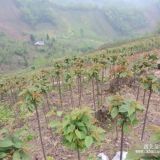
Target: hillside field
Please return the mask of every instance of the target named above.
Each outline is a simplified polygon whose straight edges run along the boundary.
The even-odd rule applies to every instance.
[[[160,113],[159,105],[160,101],[160,71],[157,67],[157,61],[160,57],[160,36],[154,36],[146,38],[132,41],[114,46],[100,48],[100,49],[90,54],[84,56],[67,58],[63,58],[54,62],[51,66],[42,68],[22,71],[12,74],[6,74],[1,76],[0,87],[1,102],[0,117],[1,128],[3,133],[7,132],[3,128],[8,128],[12,134],[15,133],[19,135],[14,141],[15,145],[19,144],[18,148],[12,149],[13,153],[3,149],[7,142],[9,150],[11,141],[0,141],[0,156],[7,157],[18,155],[25,156],[27,160],[32,159],[40,160],[44,159],[59,160],[69,159],[73,160],[77,159],[77,147],[78,149],[78,159],[86,160],[90,159],[95,160],[97,155],[102,152],[106,154],[111,158],[119,151],[123,143],[123,151],[128,151],[128,160],[140,160],[140,158],[156,160],[159,159],[159,154],[131,154],[130,151],[134,152],[138,148],[142,149],[147,142],[155,144],[150,139],[153,135],[157,135],[156,143],[159,143],[159,127],[160,121],[159,117]],[[122,136],[122,121],[124,125],[124,136]],[[5,137],[2,133],[0,137]],[[101,128],[95,128],[96,126]]]

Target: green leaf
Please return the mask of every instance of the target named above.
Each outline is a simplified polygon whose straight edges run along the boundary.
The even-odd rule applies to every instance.
[[[82,133],[78,130],[75,130],[75,132],[76,136],[80,139],[83,139]]]
[[[132,115],[131,114],[129,118],[132,123],[136,118],[136,114],[134,112]]]
[[[160,133],[155,133],[151,138],[152,141],[155,142],[160,142]]]
[[[56,113],[58,117],[61,117],[63,115],[63,111],[57,111],[57,113]]]
[[[21,141],[17,141],[14,143],[14,147],[18,149],[22,148],[22,142]]]
[[[2,159],[6,157],[7,155],[7,154],[3,152],[1,153],[0,154],[0,159]]]
[[[47,160],[54,160],[54,158],[50,156],[47,156]]]
[[[111,116],[113,119],[118,115],[118,111],[117,107],[114,107],[111,112]]]
[[[12,141],[13,140],[7,139],[3,139],[5,140],[0,141],[0,148],[5,148],[12,147],[14,145]]]
[[[144,110],[144,106],[143,106],[139,104],[137,104],[136,109],[141,110],[139,111],[143,111]]]
[[[70,125],[67,129],[67,131],[65,132],[69,133],[74,131],[75,130],[75,126],[74,125]]]
[[[128,112],[128,108],[129,110],[128,105],[125,104],[125,105],[120,106],[119,111],[121,113],[123,113]]]
[[[127,76],[127,72],[123,72],[120,74],[120,78],[123,78]]]
[[[124,120],[123,119],[119,119],[117,122],[117,125],[120,126],[123,124]]]
[[[30,134],[26,136],[26,141],[28,142],[33,140],[34,136]]]
[[[57,128],[60,124],[61,123],[57,121],[53,121],[49,123],[49,127],[52,128]]]
[[[13,160],[21,160],[21,156],[19,151],[15,151],[13,155]]]
[[[67,139],[65,140],[69,140],[67,141],[72,142],[73,138],[73,134],[74,133],[70,134],[64,137]]]
[[[130,116],[135,112],[135,108],[134,107],[130,107],[128,110],[128,116]]]
[[[32,112],[35,110],[35,106],[31,104],[29,106],[28,104],[28,109],[31,113]]]
[[[93,138],[91,136],[87,136],[85,139],[85,144],[88,149],[93,143]]]
[[[134,151],[129,151],[127,155],[126,160],[138,160],[144,155],[142,154],[138,154]]]
[[[84,127],[85,126],[84,123],[80,122],[76,123],[76,125],[78,125],[80,127]]]
[[[31,158],[28,154],[23,151],[20,152],[21,160],[30,160]]]
[[[79,126],[79,128],[78,126],[79,130],[83,132],[83,134],[87,134],[87,130],[85,126]]]

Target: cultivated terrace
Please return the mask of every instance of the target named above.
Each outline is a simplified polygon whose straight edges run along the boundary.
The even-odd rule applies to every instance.
[[[147,39],[143,39],[124,44],[120,44],[111,48],[102,48],[91,54],[79,57],[70,57],[55,62],[50,66],[40,69],[33,69],[25,73],[20,72],[16,74],[1,75],[0,80],[0,159],[11,160],[69,160],[96,160],[96,156],[100,153],[103,152],[112,158],[117,151],[121,151],[120,160],[122,160],[122,151],[128,151],[128,159],[133,160],[140,160],[140,158],[146,159],[159,160],[160,154],[138,154],[139,157],[134,156],[133,152],[139,147],[143,150],[143,146],[149,143],[156,144],[160,142],[160,71],[157,66],[157,62],[160,57],[160,37],[156,36]]]

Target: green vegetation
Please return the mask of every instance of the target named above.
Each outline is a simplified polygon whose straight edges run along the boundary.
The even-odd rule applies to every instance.
[[[35,1],[30,0],[26,0],[24,1],[20,0],[16,0],[18,7],[20,7],[20,9],[22,13],[23,14],[22,19],[33,26],[39,23],[49,23],[53,24],[55,23],[54,21],[54,17],[52,13],[51,3],[47,0],[43,1],[39,0],[33,0]]]
[[[57,126],[56,126],[58,130],[62,131],[61,132],[63,143],[63,144],[69,148],[74,150],[77,151],[78,159],[79,160],[81,159],[80,152],[80,151],[84,151],[86,149],[90,147],[94,144],[99,143],[103,140],[104,134],[104,130],[95,126],[93,122],[93,117],[91,113],[92,111],[88,108],[82,108],[84,109],[79,109],[73,110],[70,114],[65,116],[63,121],[62,122],[62,123]]]
[[[128,132],[129,127],[134,125],[137,124],[137,113],[138,111],[142,111],[144,110],[143,106],[142,106],[135,101],[129,99],[125,99],[122,97],[118,95],[114,95],[116,96],[109,97],[109,104],[111,117],[117,121],[117,126],[118,124],[121,128],[121,146],[120,150],[121,152],[120,156],[120,160],[122,160],[123,149],[124,141],[124,132],[126,131]]]
[[[105,9],[105,13],[108,20],[115,29],[116,30],[121,34],[124,35],[131,35],[135,34],[138,29],[143,28],[144,28],[148,25],[144,15],[141,12],[141,11],[135,9],[117,8],[119,9],[112,8],[114,9],[110,8],[112,9]]]
[[[28,48],[27,44],[19,41],[15,41],[6,36],[5,34],[1,33],[0,36],[0,62],[1,66],[3,64],[9,65],[8,64],[18,63],[22,66],[28,67],[29,63],[27,58],[28,56]],[[16,59],[19,57],[19,60]]]
[[[144,143],[139,139],[146,139],[154,133],[148,130],[150,123],[156,128],[154,137],[155,143],[159,143],[159,126],[155,126],[158,110],[160,87],[160,80],[155,74],[156,64],[159,57],[160,41],[160,35],[155,35],[137,39],[114,43],[107,43],[113,41],[117,35],[123,38],[130,37],[139,32],[139,28],[144,28],[148,25],[145,16],[140,12],[139,8],[135,9],[131,7],[126,9],[122,7],[115,9],[105,6],[103,7],[83,5],[79,6],[70,6],[66,3],[62,6],[57,5],[48,0],[44,2],[41,0],[17,0],[16,5],[20,9],[22,18],[25,23],[33,29],[25,33],[26,37],[25,42],[23,39],[15,40],[2,33],[0,35],[0,66],[5,72],[6,66],[14,69],[19,68],[29,68],[16,73],[0,75],[0,130],[8,128],[12,131],[0,133],[0,159],[29,160],[28,153],[35,159],[53,160],[65,157],[67,159],[85,159],[90,155],[89,160],[103,150],[107,151],[111,157],[120,147],[122,160],[122,150],[131,149],[134,143]],[[27,132],[34,132],[35,138],[31,135],[22,135],[16,132],[27,126]],[[141,155],[145,158],[159,159],[159,155]],[[44,41],[45,45],[39,46],[34,45],[38,41]],[[93,50],[102,44],[107,40],[106,44],[96,50]],[[148,123],[146,119],[151,118],[154,113],[154,119]],[[42,25],[50,26],[52,29],[44,29]],[[138,125],[138,121],[142,122],[144,116],[143,125]],[[120,143],[118,135],[120,129],[121,135]],[[29,149],[25,147],[30,139]],[[116,131],[116,143],[114,134]],[[132,127],[136,124],[138,128]],[[149,108],[153,108],[149,113]],[[124,132],[128,132],[127,137]],[[142,102],[145,107],[141,106]],[[128,144],[124,143],[127,140]],[[155,98],[151,97],[153,94]],[[114,132],[114,125],[116,129]],[[140,132],[142,128],[142,135]]]
[[[44,67],[43,69],[36,69],[23,73],[8,75],[4,75],[1,81],[0,89],[1,99],[7,105],[11,112],[16,113],[14,126],[10,125],[11,128],[16,127],[16,122],[22,122],[21,127],[30,123],[35,127],[35,119],[38,126],[36,131],[39,133],[40,142],[42,149],[42,153],[41,154],[44,158],[46,160],[48,155],[47,153],[48,145],[44,138],[48,136],[52,138],[48,142],[52,145],[48,147],[54,146],[57,140],[57,134],[53,127],[58,127],[63,143],[59,140],[59,144],[54,147],[56,151],[58,146],[63,144],[69,148],[77,151],[79,160],[81,158],[80,151],[88,149],[93,145],[102,140],[103,130],[95,126],[101,123],[93,117],[99,111],[101,118],[105,120],[103,122],[106,133],[107,140],[109,134],[113,134],[113,128],[109,127],[115,125],[115,120],[117,123],[117,133],[120,126],[121,131],[121,153],[124,146],[124,132],[136,124],[138,119],[138,113],[142,118],[143,114],[138,111],[143,111],[143,107],[139,103],[142,99],[139,98],[139,102],[136,101],[135,90],[143,91],[144,89],[152,91],[155,96],[158,96],[160,85],[156,78],[152,77],[153,72],[157,59],[157,55],[149,52],[153,49],[159,49],[159,37],[152,37],[148,38],[130,42],[130,43],[103,49],[86,56],[66,58],[56,61],[48,67]],[[21,114],[20,105],[22,105],[26,110],[27,115],[29,110],[31,114],[25,117]],[[123,90],[124,88],[133,92],[128,95]],[[146,106],[146,113],[148,114],[149,103],[144,103]],[[89,110],[82,107],[87,103],[90,108]],[[104,142],[107,147],[114,147],[108,144],[104,138]],[[109,143],[114,142],[110,136],[109,139]],[[152,109],[156,106],[152,101]],[[143,127],[143,131],[147,132],[147,128]],[[109,103],[105,100],[110,97]],[[148,102],[151,96],[149,93],[148,98]],[[139,76],[145,77],[140,80]],[[34,121],[29,119],[35,117]],[[59,121],[57,123],[53,122],[53,120]],[[132,99],[130,99],[130,94],[132,94]],[[122,94],[117,96],[115,93]],[[8,117],[8,113],[4,116]],[[136,129],[132,128],[136,133]],[[140,52],[144,53],[142,56]],[[103,86],[108,86],[108,90],[107,88]],[[4,110],[5,106],[1,108]],[[149,124],[145,123],[144,126]],[[73,108],[79,108],[74,110]]]
[[[135,31],[136,31],[142,28],[146,29],[147,24],[147,20],[141,8],[136,9],[131,7],[120,7],[116,8],[116,6],[113,2],[114,5],[109,4],[109,7],[106,5],[102,8],[97,7],[96,5],[92,7],[93,6],[88,3],[80,4],[73,3],[66,5],[65,6],[65,2],[59,3],[58,4],[60,8],[56,8],[56,2],[49,1],[47,0],[43,2],[40,0],[30,1],[32,0],[27,0],[21,1],[23,0],[17,0],[18,7],[19,7],[21,11],[23,16],[22,17],[25,21],[35,27],[42,23],[50,23],[55,26],[59,26],[63,21],[64,17],[60,17],[56,12],[63,14],[64,13],[60,10],[62,9],[66,9],[69,13],[69,14],[75,12],[75,13],[78,17],[78,18],[82,18],[83,13],[80,12],[86,12],[84,13],[88,14],[88,12],[93,12],[94,15],[96,11],[100,13],[103,20],[104,25],[106,25],[106,22],[113,27],[113,30],[120,35],[123,35],[123,37],[128,37],[136,33]],[[95,37],[99,38],[98,34],[99,30],[96,34],[92,30],[92,26],[89,26],[93,23],[93,27],[97,25],[96,24],[89,19],[88,25],[79,23],[75,18],[74,20],[74,14],[71,20],[70,17],[65,17],[70,20],[72,24],[72,26],[68,26],[66,23],[62,24],[68,28],[68,32],[74,32],[71,34],[77,34],[82,37],[86,34],[88,38],[93,34]],[[81,11],[77,13],[73,10],[77,10],[76,9]],[[106,39],[103,35],[101,36]],[[84,20],[86,19],[83,16]],[[61,5],[63,6],[61,9]],[[76,20],[76,25],[75,23]],[[67,27],[72,27],[70,28]]]
[[[17,131],[17,132],[11,134],[9,131],[5,131],[4,133],[3,131],[3,138],[4,139],[0,140],[0,159],[4,159],[21,160],[30,160],[30,156],[28,155],[24,138],[20,133],[20,132]]]
[[[10,28],[0,28],[7,36],[2,33],[0,36],[0,42],[1,46],[0,53],[0,66],[2,71],[10,70],[20,68],[24,68],[30,66],[38,67],[50,63],[53,59],[85,53],[92,51],[105,43],[109,45],[117,43],[118,40],[124,40],[142,36],[147,32],[154,31],[156,28],[150,22],[153,15],[152,10],[159,14],[159,10],[157,6],[158,2],[155,1],[151,2],[148,1],[144,3],[139,2],[137,7],[135,2],[132,2],[133,5],[128,5],[128,2],[122,1],[122,5],[116,0],[106,2],[103,0],[97,2],[81,1],[68,1],[36,0],[17,0],[15,1],[7,0],[7,2],[3,0],[4,2],[3,15],[7,11],[6,17],[0,17],[0,22],[2,21],[3,26],[10,26]],[[5,8],[9,6],[15,10],[14,18],[15,24],[11,25],[9,19],[11,13]],[[41,47],[37,47],[33,46],[34,42],[41,40],[45,41],[45,46]],[[158,24],[157,16],[155,16],[154,24]],[[147,11],[151,8],[151,14]],[[12,38],[8,36],[13,34]],[[6,19],[4,22],[3,18]]]

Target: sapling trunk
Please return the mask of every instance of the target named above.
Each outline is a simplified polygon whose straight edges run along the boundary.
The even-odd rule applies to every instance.
[[[69,85],[70,95],[72,108],[74,108],[74,104],[73,95],[72,87],[73,86]]]
[[[104,77],[106,77],[107,73],[107,67],[105,67],[104,70]]]
[[[151,97],[152,93],[152,90],[150,89],[148,100],[147,105],[146,111],[144,119],[143,128],[142,130],[141,141],[143,140],[145,128],[146,124],[147,118],[149,107]]]
[[[135,88],[136,80],[136,76],[134,74],[133,83],[132,81],[132,86],[135,92],[136,86]]]
[[[52,139],[54,138],[53,133],[51,128],[48,128],[49,124],[49,119],[46,115],[47,113],[45,109],[45,105],[44,104],[43,111],[43,112],[45,119],[47,127],[50,131]]]
[[[93,98],[94,110],[96,113],[96,109],[95,96],[95,90],[94,83],[94,79],[92,77],[92,86]]]
[[[52,86],[54,90],[55,85],[55,81],[53,76],[52,79]]]
[[[48,126],[48,120],[46,115],[45,104],[43,107],[43,112],[47,126]]]
[[[62,97],[61,84],[60,80],[60,76],[59,75],[57,79],[58,87],[59,94],[60,102],[60,106],[62,109],[63,106]]]
[[[103,90],[102,87],[103,89],[102,85],[102,83],[100,87],[101,93],[101,107],[103,104]]]
[[[124,121],[121,127],[121,141],[120,154],[120,160],[122,160],[123,156],[123,150],[124,136]]]
[[[12,89],[10,90],[11,94],[12,104],[16,103],[14,101],[14,97]]]
[[[138,101],[140,92],[140,86],[138,86],[137,94],[136,101]]]
[[[104,69],[102,69],[102,84],[104,81]]]
[[[96,84],[97,92],[97,96],[98,106],[98,108],[100,104],[99,103],[99,84],[97,78],[96,80]]]
[[[37,105],[35,105],[36,115],[37,116],[38,128],[39,134],[41,145],[44,158],[44,160],[48,160],[47,159],[44,147],[42,136],[41,126],[40,123],[40,119],[38,111]]]
[[[16,103],[18,99],[18,96],[19,90],[16,90],[14,94],[15,100]]]
[[[13,94],[12,89],[10,89],[10,93],[11,101],[11,105],[15,104],[15,100]]]
[[[78,160],[81,160],[80,153],[79,149],[77,149]]]
[[[80,108],[81,104],[81,100],[82,96],[81,93],[82,95],[81,89],[82,85],[81,87],[81,76],[82,75],[78,76],[78,88],[79,100],[79,104],[78,104]]]
[[[115,124],[116,128],[116,140],[118,140],[118,131],[117,120],[116,122],[116,126]]]
[[[82,74],[80,77],[80,92],[81,98],[82,100],[83,92],[83,85],[82,81],[83,83],[82,78]]]
[[[49,102],[47,93],[45,93],[46,104],[48,109],[47,111],[49,112],[51,110]]]
[[[16,91],[15,93],[14,88],[12,88],[11,91],[12,96],[13,100],[14,105],[15,104],[17,100],[16,97]]]
[[[78,97],[79,95],[78,100],[78,105],[80,108],[80,88],[79,75],[77,78],[78,91]]]
[[[10,94],[8,95],[9,103],[11,106],[12,104],[12,99]]]
[[[3,94],[1,92],[0,97],[0,101],[4,100],[3,99]]]
[[[103,105],[103,90],[104,78],[104,68],[102,71],[102,76],[101,89],[101,105]]]
[[[146,93],[146,90],[144,90],[143,101],[143,106],[145,102]]]

